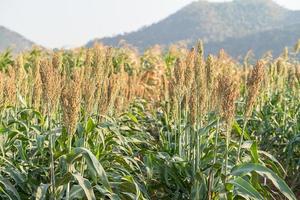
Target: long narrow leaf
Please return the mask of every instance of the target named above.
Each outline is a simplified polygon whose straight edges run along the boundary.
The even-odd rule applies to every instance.
[[[95,193],[94,195],[93,189],[90,182],[86,179],[82,177],[79,173],[73,173],[73,177],[77,180],[82,189],[83,189],[88,200],[96,200]]]
[[[237,190],[239,195],[257,200],[264,200],[264,199],[256,189],[248,182],[242,178],[240,177],[239,177],[229,182],[232,184],[236,187],[236,191]]]
[[[285,182],[284,180],[283,180],[271,170],[260,164],[254,163],[246,163],[235,167],[232,169],[231,174],[234,176],[241,176],[254,171],[262,176],[267,177],[282,194],[290,200],[296,200],[296,198],[295,196],[289,187]]]

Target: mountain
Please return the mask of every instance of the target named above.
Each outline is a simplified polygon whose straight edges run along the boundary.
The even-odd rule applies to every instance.
[[[289,25],[277,28],[248,35],[241,38],[229,38],[221,42],[213,42],[206,44],[205,49],[207,54],[210,53],[215,54],[221,49],[225,49],[227,53],[235,57],[243,56],[251,49],[257,57],[259,57],[268,51],[272,52],[273,56],[277,57],[282,53],[285,47],[294,47],[300,38],[300,23],[297,24]]]
[[[103,43],[108,45],[117,46],[120,41],[124,41],[137,47],[142,51],[147,48],[156,44],[167,46],[173,43],[183,42],[190,46],[194,44],[198,39],[202,39],[206,44],[208,52],[212,52],[215,48],[225,45],[229,49],[257,49],[255,45],[261,46],[262,41],[266,45],[264,34],[276,37],[272,30],[281,30],[281,39],[284,43],[291,36],[289,31],[285,32],[283,27],[291,28],[298,25],[300,21],[300,11],[292,11],[282,7],[271,0],[235,0],[231,2],[213,3],[202,1],[193,2],[180,10],[159,22],[130,33],[122,34],[112,37],[107,37],[90,41],[86,46],[91,47],[95,42]],[[258,50],[263,51],[268,51],[267,47],[271,46],[277,48],[276,44],[272,45],[268,45]],[[251,43],[250,37],[256,37],[255,44]],[[237,55],[243,51],[234,53]],[[248,42],[243,41],[248,40]]]
[[[21,35],[2,26],[0,26],[0,53],[8,48],[11,48],[14,53],[15,51],[15,53],[23,51],[30,48],[34,45],[34,43],[25,38]]]

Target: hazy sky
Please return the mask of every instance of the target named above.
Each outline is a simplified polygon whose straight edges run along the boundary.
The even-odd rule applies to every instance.
[[[148,25],[161,19],[176,11],[194,0],[0,0],[0,24],[9,28],[23,35],[29,39],[39,44],[49,47],[78,46],[86,43],[91,39],[98,37],[109,36],[138,29],[144,25]],[[274,0],[280,4],[291,9],[300,9],[300,0]],[[223,1],[221,0],[210,0],[213,1]]]

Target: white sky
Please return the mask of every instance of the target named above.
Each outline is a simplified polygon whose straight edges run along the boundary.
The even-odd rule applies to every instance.
[[[168,16],[194,0],[0,0],[0,24],[21,34],[31,40],[46,47],[80,46],[86,43],[93,38],[99,38],[105,36],[111,36],[119,33],[128,32],[150,24]],[[291,9],[300,9],[300,0],[274,0],[280,4]],[[209,0],[212,1],[226,1],[224,0]]]

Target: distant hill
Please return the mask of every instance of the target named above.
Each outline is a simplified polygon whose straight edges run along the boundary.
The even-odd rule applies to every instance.
[[[249,49],[253,49],[258,54],[269,50],[280,51],[283,43],[289,45],[295,38],[294,44],[300,36],[300,32],[293,32],[299,30],[300,15],[300,11],[292,11],[282,7],[271,0],[235,0],[231,2],[213,3],[202,1],[193,2],[182,9],[159,22],[143,28],[137,31],[120,35],[113,37],[107,37],[90,41],[86,46],[91,47],[95,42],[100,42],[108,45],[117,46],[121,40],[138,47],[141,51],[156,44],[167,46],[173,43],[183,42],[190,46],[194,44],[198,39],[202,39],[206,44],[206,48],[208,52],[216,53],[216,49],[224,48],[235,55],[241,55]],[[275,31],[279,31],[278,36]]]
[[[17,53],[25,50],[28,49],[34,45],[34,43],[25,38],[21,35],[2,26],[0,26],[0,52],[6,50],[7,48],[11,48],[13,52]]]
[[[296,24],[290,25],[277,28],[248,35],[244,37],[240,38],[229,38],[221,42],[212,42],[205,45],[206,53],[214,53],[218,52],[222,48],[226,50],[226,52],[233,56],[237,57],[245,55],[249,50],[252,50],[256,56],[260,56],[267,52],[267,51],[271,51],[274,56],[279,56],[283,51],[285,47],[294,47],[300,38],[300,23]]]

